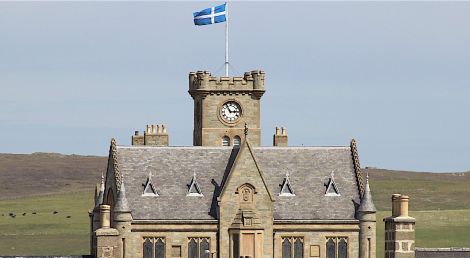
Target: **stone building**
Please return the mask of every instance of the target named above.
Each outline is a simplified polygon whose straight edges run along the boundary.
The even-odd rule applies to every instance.
[[[187,257],[192,258],[240,258],[299,258],[310,257],[333,258],[376,258],[376,213],[367,179],[361,173],[356,143],[353,139],[347,146],[324,147],[288,147],[288,136],[285,128],[276,128],[273,138],[273,146],[261,146],[260,101],[265,91],[265,74],[261,71],[251,71],[240,77],[214,77],[208,72],[189,73],[189,93],[194,101],[194,118],[193,147],[169,146],[169,134],[165,125],[149,125],[143,134],[136,132],[132,137],[130,146],[117,145],[115,140],[111,141],[106,175],[97,189],[95,207],[90,213],[91,251],[96,257],[159,258]]]

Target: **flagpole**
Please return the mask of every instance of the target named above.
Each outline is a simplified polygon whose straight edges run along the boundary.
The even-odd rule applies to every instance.
[[[228,33],[229,27],[228,29],[229,21],[228,6],[228,2],[225,2],[226,21],[225,26],[225,65],[225,76],[229,77],[229,68],[228,53],[229,49],[228,48]]]

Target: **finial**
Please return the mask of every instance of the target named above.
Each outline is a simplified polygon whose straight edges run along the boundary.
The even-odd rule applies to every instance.
[[[331,173],[331,178],[334,178],[334,170],[332,170]]]
[[[245,123],[244,132],[245,136],[249,135],[248,134],[248,127],[246,121]]]

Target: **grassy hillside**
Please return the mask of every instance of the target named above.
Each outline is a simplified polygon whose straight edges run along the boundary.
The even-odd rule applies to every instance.
[[[106,157],[70,155],[65,155],[53,153],[34,153],[32,154],[0,154],[0,182],[4,182],[0,188],[0,199],[7,199],[31,196],[46,195],[69,192],[80,191],[94,191],[95,184],[100,180],[101,173],[106,170]]]
[[[89,219],[87,211],[93,206],[93,195],[90,191],[76,193],[58,194],[49,196],[20,198],[12,200],[6,200],[0,201],[0,256],[9,255],[58,255],[85,254],[89,253]],[[15,217],[9,216],[10,213],[15,214]]]
[[[470,172],[462,173],[432,173],[397,171],[378,169],[364,169],[365,172],[369,172],[370,182],[374,202],[378,210],[387,210],[391,209],[391,195],[394,193],[406,194],[410,196],[410,210],[441,210],[470,209]]]

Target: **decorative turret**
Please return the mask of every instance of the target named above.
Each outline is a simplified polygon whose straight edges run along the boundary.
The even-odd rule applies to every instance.
[[[113,212],[114,210],[114,219],[115,227],[121,234],[127,230],[130,230],[130,224],[132,220],[131,210],[129,209],[128,202],[126,196],[126,194],[124,182],[122,182],[121,185],[121,190],[118,192],[117,197],[116,203]]]
[[[359,249],[360,258],[376,258],[376,210],[375,206],[373,202],[369,184],[369,177],[367,172],[364,193],[362,197],[358,212],[360,223],[360,231],[359,236],[360,240]]]
[[[376,209],[372,199],[372,197],[369,184],[369,177],[367,172],[366,177],[365,191],[363,197],[362,197],[360,205],[358,211],[361,212],[376,212]]]
[[[124,182],[121,183],[121,188],[117,195],[117,200],[114,208],[114,212],[130,212],[130,210],[128,206],[128,201],[127,201],[125,189]]]
[[[95,207],[99,207],[103,202],[104,196],[104,192],[105,188],[104,183],[104,176],[102,173],[100,186],[99,188],[96,195],[95,203]]]

